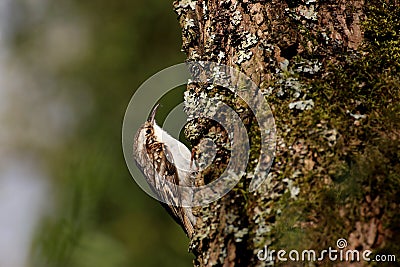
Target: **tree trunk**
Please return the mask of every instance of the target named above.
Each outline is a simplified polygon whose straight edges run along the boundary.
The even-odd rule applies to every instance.
[[[236,96],[221,88],[207,89],[202,85],[188,86],[186,106],[203,92],[210,96],[219,93],[222,99],[234,107],[247,128],[251,147],[250,161],[247,174],[233,190],[221,199],[206,206],[193,209],[197,222],[194,236],[191,238],[190,249],[195,255],[194,266],[267,266],[271,261],[259,259],[257,255],[263,249],[287,250],[309,250],[338,249],[336,241],[343,237],[347,242],[346,248],[361,251],[372,250],[371,259],[377,254],[396,254],[400,259],[400,163],[400,96],[399,92],[400,44],[400,8],[397,1],[382,0],[364,1],[360,0],[338,1],[306,0],[287,1],[217,0],[181,0],[173,3],[182,28],[183,48],[189,61],[197,60],[218,62],[238,69],[249,77],[258,85],[269,104],[274,115],[277,132],[277,144],[274,162],[267,179],[255,192],[249,193],[248,185],[259,154],[258,125],[248,107]],[[185,131],[195,151],[204,137],[226,141],[227,135],[210,120],[195,119]],[[216,179],[229,162],[229,152],[218,149],[219,161],[197,176],[197,184],[206,184]],[[316,266],[350,266],[350,262],[329,260],[326,256],[324,261],[314,261]],[[281,262],[275,256],[274,263],[297,266],[306,263],[293,261]],[[368,263],[362,260],[351,263],[354,266],[363,266]]]

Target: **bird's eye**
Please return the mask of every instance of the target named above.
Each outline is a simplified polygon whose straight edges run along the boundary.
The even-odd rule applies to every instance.
[[[149,130],[148,128],[146,131],[147,134],[150,134],[151,132],[150,128]]]

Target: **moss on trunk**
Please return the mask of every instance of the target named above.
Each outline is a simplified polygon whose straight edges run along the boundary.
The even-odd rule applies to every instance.
[[[206,207],[196,209],[198,220],[196,234],[191,241],[191,251],[196,255],[195,266],[266,266],[268,262],[258,260],[256,253],[266,245],[273,249],[313,249],[320,251],[329,247],[336,248],[336,240],[344,237],[348,243],[347,249],[371,250],[376,254],[400,254],[400,219],[398,213],[400,209],[400,97],[399,89],[400,47],[399,39],[400,25],[400,8],[397,1],[324,1],[320,0],[286,1],[217,0],[203,1],[181,0],[174,3],[182,29],[183,49],[189,60],[209,60],[233,66],[249,76],[260,87],[274,114],[278,135],[276,157],[267,181],[254,193],[248,193],[249,179],[243,178],[236,188],[222,199]],[[248,108],[240,99],[218,87],[210,90],[198,84],[188,87],[188,93],[195,98],[202,92],[209,95],[220,93],[223,100],[235,108],[248,129],[251,142],[251,162],[248,173],[254,168],[259,150],[259,133],[257,123]],[[197,119],[187,131],[195,148],[202,136],[215,137],[211,132],[224,132],[209,121]],[[221,161],[197,178],[207,182],[218,176],[229,159],[229,153],[220,151]],[[343,262],[316,262],[317,266],[343,266]],[[351,263],[355,266],[368,264],[362,261]],[[195,134],[191,132],[196,127],[202,130]]]

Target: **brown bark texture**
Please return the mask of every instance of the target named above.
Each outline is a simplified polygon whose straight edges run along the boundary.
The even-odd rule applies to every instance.
[[[253,114],[241,99],[223,88],[197,84],[188,85],[186,104],[202,95],[218,96],[236,111],[247,128],[251,147],[250,162],[239,184],[223,198],[204,207],[192,208],[197,220],[195,233],[190,242],[190,250],[195,256],[195,266],[296,266],[362,266],[374,264],[363,261],[344,262],[338,261],[293,262],[265,261],[258,259],[257,253],[266,246],[271,249],[299,250],[336,248],[336,242],[340,237],[347,240],[347,249],[362,251],[371,250],[374,254],[393,254],[400,258],[400,108],[399,79],[400,57],[400,9],[398,1],[362,0],[335,1],[311,0],[280,1],[244,0],[178,0],[173,5],[182,29],[183,50],[187,55],[187,61],[212,61],[232,66],[250,77],[258,86],[271,107],[277,128],[277,145],[274,162],[266,180],[256,192],[249,193],[248,187],[259,153],[259,128]],[[216,144],[227,142],[228,136],[220,126],[206,119],[197,118],[186,126],[186,135],[194,148],[200,146],[202,138],[212,138]],[[229,161],[229,150],[220,145],[212,166],[199,174],[195,183],[205,184],[217,178]],[[389,266],[395,266],[397,262],[385,263]]]

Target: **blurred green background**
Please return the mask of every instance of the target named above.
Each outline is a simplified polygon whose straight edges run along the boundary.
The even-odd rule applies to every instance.
[[[2,130],[0,136],[0,203],[0,247],[0,267],[73,266],[77,267],[128,266],[191,266],[192,256],[187,252],[188,240],[178,225],[174,223],[158,202],[146,195],[136,184],[130,175],[123,158],[121,143],[121,130],[124,113],[130,99],[136,88],[149,77],[163,68],[183,61],[185,57],[180,50],[181,43],[179,26],[172,8],[172,1],[158,0],[113,1],[97,0],[87,1],[65,0],[61,1],[39,0],[3,0],[0,6],[0,95],[0,118]]]

